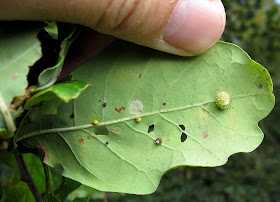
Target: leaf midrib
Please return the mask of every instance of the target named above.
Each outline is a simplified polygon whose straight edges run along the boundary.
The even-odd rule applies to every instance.
[[[50,133],[65,132],[72,131],[94,127],[96,127],[95,125],[91,124],[85,124],[87,125],[82,125],[78,126],[63,128],[56,128],[41,130],[31,132],[15,140],[17,142],[18,142],[25,139],[39,135]],[[142,117],[143,117],[155,115],[162,113],[172,112],[182,110],[188,109],[194,107],[199,107],[205,105],[205,104],[214,103],[217,101],[215,100],[211,100],[206,102],[195,104],[189,105],[181,107],[168,109],[164,110],[160,110],[153,112],[145,113],[139,116]],[[124,118],[112,121],[103,122],[99,123],[98,127],[99,126],[105,126],[114,124],[126,121],[132,120],[138,117],[138,116],[134,116],[132,117]],[[233,96],[231,99],[234,100],[232,99],[247,97],[263,95],[271,95],[271,93],[264,93],[260,94],[246,94]]]

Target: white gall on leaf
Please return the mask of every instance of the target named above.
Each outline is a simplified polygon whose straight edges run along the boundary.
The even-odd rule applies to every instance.
[[[216,99],[216,105],[221,109],[225,109],[229,106],[231,99],[230,101],[230,97],[228,93],[224,92],[221,92],[217,94]]]

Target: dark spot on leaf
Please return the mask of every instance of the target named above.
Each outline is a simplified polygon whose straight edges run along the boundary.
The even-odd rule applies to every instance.
[[[187,135],[183,132],[182,131],[181,137],[181,141],[182,143],[185,142],[186,138],[187,140]]]
[[[264,85],[260,84],[259,83],[258,88],[262,89],[260,88],[263,88],[263,86]]]
[[[203,134],[203,138],[208,138],[208,136],[209,136],[207,131],[204,131]]]
[[[84,145],[84,139],[79,139],[79,143],[80,145]]]
[[[151,125],[150,125],[148,129],[148,133],[155,131],[154,130],[154,124],[153,124]]]
[[[102,107],[106,107],[107,105],[105,101],[102,105]]]
[[[107,145],[110,143],[108,142],[104,143]]]
[[[139,80],[142,76],[142,74],[139,74],[138,76]]]
[[[178,126],[183,130],[185,130],[185,126],[181,124],[181,125]]]
[[[162,139],[158,138],[155,140],[156,144],[160,145],[161,143],[162,145]]]
[[[163,103],[163,106],[166,106],[166,103]]]
[[[101,102],[101,100],[98,101]]]
[[[18,74],[13,74],[12,76],[12,80],[16,80],[14,79],[18,78]]]
[[[125,107],[116,108],[115,106],[115,110],[117,113],[121,113],[121,111],[125,110]]]
[[[187,139],[187,137],[186,133],[182,132],[181,135],[181,139],[180,137],[182,143],[183,142]],[[185,126],[182,124],[179,125],[180,128],[182,128],[180,129],[184,131],[185,130]]]

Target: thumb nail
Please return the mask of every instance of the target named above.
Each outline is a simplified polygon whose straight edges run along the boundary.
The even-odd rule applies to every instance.
[[[204,52],[209,49],[218,41],[222,34],[225,26],[225,13],[223,5],[220,0],[179,0],[163,32],[163,39],[168,43],[191,54],[196,55]]]

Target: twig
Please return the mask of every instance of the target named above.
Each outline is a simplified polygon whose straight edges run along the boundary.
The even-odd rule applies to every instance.
[[[18,154],[20,155],[15,155],[19,168],[21,175],[21,180],[24,182],[26,182],[32,193],[36,201],[37,202],[43,202],[42,197],[40,192],[36,186],[28,170],[23,158],[22,154]]]

